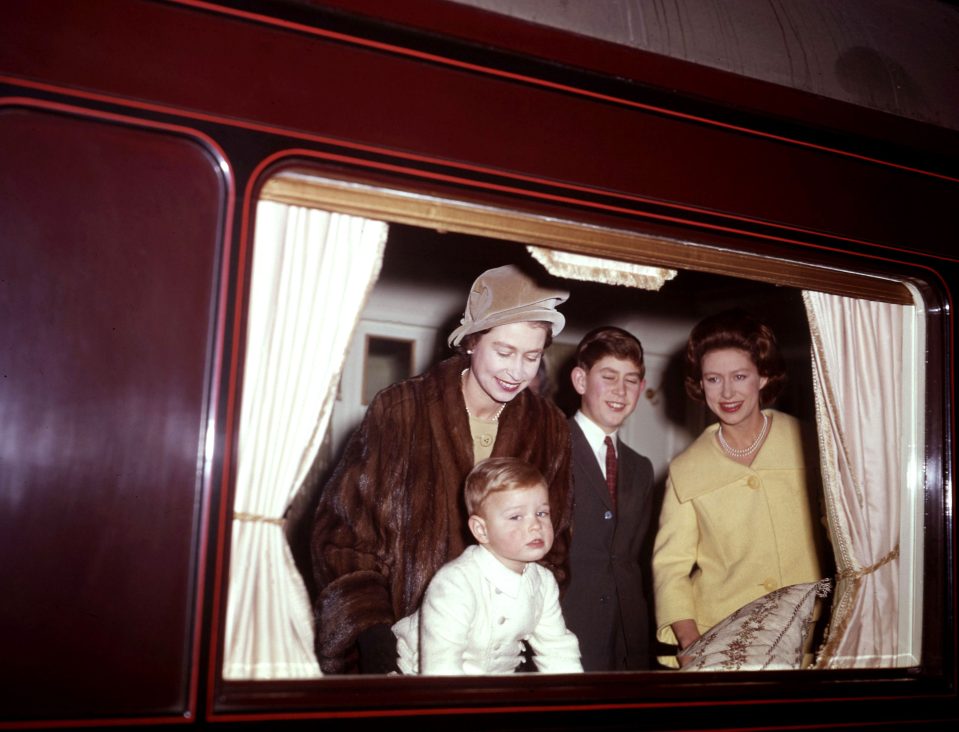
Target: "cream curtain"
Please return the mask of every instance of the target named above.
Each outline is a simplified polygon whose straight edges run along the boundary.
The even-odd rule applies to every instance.
[[[327,427],[346,348],[363,304],[379,273],[388,227],[385,223],[262,200],[257,208],[238,452],[223,674],[226,679],[312,678],[321,674],[313,649],[313,618],[307,593],[283,532],[283,516],[312,463]]]
[[[809,292],[803,292],[812,338],[815,397],[826,509],[838,574],[830,624],[816,663],[816,668],[886,667],[895,665],[898,649],[899,543],[900,507],[904,478],[901,454],[903,354],[903,306]]]

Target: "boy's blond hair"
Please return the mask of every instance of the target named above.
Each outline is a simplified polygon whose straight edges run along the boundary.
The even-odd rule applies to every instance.
[[[541,485],[545,486],[546,482],[542,474],[536,467],[521,459],[510,457],[486,458],[475,465],[465,480],[464,496],[468,514],[477,515],[487,497],[493,493],[507,490],[535,488]]]

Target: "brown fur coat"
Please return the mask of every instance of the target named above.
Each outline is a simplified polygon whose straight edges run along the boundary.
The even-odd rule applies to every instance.
[[[351,438],[341,460],[320,497],[312,533],[312,555],[318,594],[316,610],[316,645],[321,667],[325,673],[347,673],[357,671],[356,639],[359,633],[376,624],[390,624],[416,610],[433,574],[472,542],[462,492],[464,478],[473,466],[472,441],[459,377],[469,360],[456,355],[418,376],[384,389],[373,400],[360,427]],[[555,535],[554,547],[541,563],[553,570],[562,588],[566,585],[572,502],[570,463],[570,435],[566,419],[556,406],[525,389],[502,410],[492,456],[520,456],[539,468],[548,484]]]

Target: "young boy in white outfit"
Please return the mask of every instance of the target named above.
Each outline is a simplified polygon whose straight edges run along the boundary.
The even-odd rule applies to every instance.
[[[578,640],[567,628],[560,609],[558,585],[551,572],[537,563],[552,547],[553,534],[546,483],[534,466],[515,458],[489,458],[478,462],[466,479],[464,495],[469,516],[468,525],[478,544],[469,546],[460,556],[444,565],[430,582],[419,610],[392,625],[398,640],[399,668],[403,674],[456,675],[506,674],[514,672],[522,660],[523,640],[530,645],[537,670],[546,673],[582,672]]]

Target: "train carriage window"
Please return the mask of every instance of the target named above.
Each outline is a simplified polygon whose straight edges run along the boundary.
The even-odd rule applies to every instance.
[[[697,436],[710,417],[704,408],[689,404],[682,390],[682,349],[692,326],[706,314],[737,305],[763,314],[778,334],[790,377],[778,406],[814,426],[821,469],[824,530],[834,559],[832,596],[826,603],[815,668],[907,667],[921,662],[925,341],[923,300],[912,286],[895,279],[637,235],[319,178],[302,172],[280,174],[265,185],[258,211],[248,311],[223,661],[225,680],[322,678],[313,649],[312,603],[314,598],[308,544],[312,507],[348,436],[358,423],[369,395],[357,393],[355,406],[336,399],[341,371],[350,351],[361,352],[371,333],[379,334],[388,373],[419,372],[445,355],[445,337],[462,315],[463,295],[477,274],[490,267],[514,262],[571,291],[563,310],[569,323],[552,347],[549,374],[558,406],[572,413],[568,356],[584,332],[599,324],[617,324],[641,337],[647,356],[647,391],[622,432],[623,439],[652,460],[660,493],[669,462]],[[666,274],[654,284],[638,288],[623,283],[639,264]],[[589,254],[587,268],[550,254]]]

